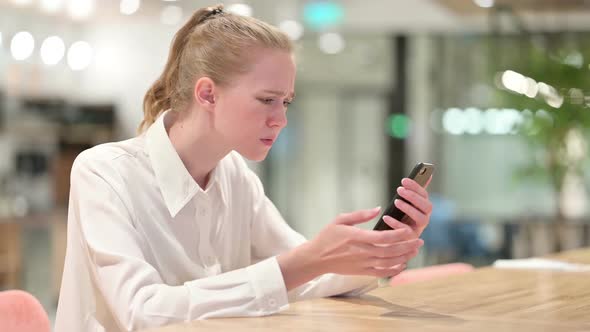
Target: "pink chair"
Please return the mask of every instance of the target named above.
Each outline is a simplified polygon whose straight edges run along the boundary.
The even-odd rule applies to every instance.
[[[395,286],[399,285],[429,280],[445,276],[469,272],[475,270],[472,265],[464,263],[453,263],[449,264],[437,265],[421,268],[406,270],[391,279],[390,286]]]
[[[32,295],[24,291],[18,290],[0,291],[0,331],[21,332],[50,332],[51,328],[48,316],[39,301]]]

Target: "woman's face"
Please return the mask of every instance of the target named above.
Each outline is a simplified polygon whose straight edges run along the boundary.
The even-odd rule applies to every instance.
[[[250,71],[237,77],[226,87],[220,88],[216,94],[215,119],[216,130],[222,135],[226,144],[249,160],[259,161],[264,160],[272,145],[276,140],[280,132],[287,124],[286,112],[288,105],[294,97],[295,67],[293,56],[286,51],[262,49],[254,55],[255,62]]]

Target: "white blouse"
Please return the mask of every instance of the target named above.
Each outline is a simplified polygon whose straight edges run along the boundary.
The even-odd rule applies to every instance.
[[[100,145],[85,151],[77,157],[72,169],[68,222],[67,251],[55,326],[56,332],[105,331],[127,331],[173,323],[216,317],[271,315],[287,308],[289,302],[310,298],[337,295],[357,295],[375,288],[377,283],[374,277],[325,274],[288,292],[275,256],[303,243],[305,238],[290,228],[270,200],[266,197],[260,180],[238,153],[232,152],[220,161],[212,173],[206,189],[202,190],[190,175],[169,140],[163,121],[165,113],[142,135],[125,141]]]

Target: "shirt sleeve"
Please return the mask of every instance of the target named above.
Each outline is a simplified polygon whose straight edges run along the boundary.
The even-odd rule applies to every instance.
[[[262,184],[254,172],[249,171],[248,177],[254,192],[255,201],[252,225],[252,257],[256,260],[261,260],[278,255],[292,249],[306,241],[304,237],[289,226],[283,218],[275,206],[265,194]],[[377,278],[369,276],[354,276],[334,274],[324,274],[288,292],[289,301],[293,302],[313,298],[333,296],[356,296],[377,288]]]
[[[123,181],[112,166],[101,165],[109,163],[85,159],[78,157],[72,170],[69,227],[74,227],[73,235],[77,237],[86,258],[81,268],[87,268],[99,297],[104,299],[107,309],[115,319],[119,328],[126,331],[152,327],[178,322],[215,317],[242,316],[261,316],[276,313],[288,306],[288,299],[279,265],[273,256],[250,266],[214,276],[190,281],[177,285],[171,285],[164,283],[157,269],[148,262],[149,253],[147,241],[134,226],[136,222],[123,190]]]

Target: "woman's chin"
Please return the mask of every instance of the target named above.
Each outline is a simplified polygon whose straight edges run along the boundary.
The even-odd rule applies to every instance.
[[[258,162],[264,161],[268,154],[269,149],[267,149],[263,151],[260,150],[256,151],[243,151],[237,150],[238,154],[239,153],[245,158],[251,161]]]

